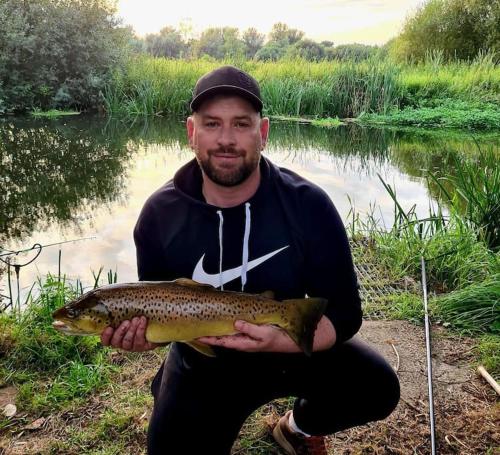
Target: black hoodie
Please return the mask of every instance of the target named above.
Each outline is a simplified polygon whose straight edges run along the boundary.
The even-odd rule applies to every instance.
[[[138,274],[140,280],[172,280],[184,276],[225,289],[255,293],[272,290],[278,300],[308,296],[327,298],[329,303],[325,315],[332,321],[337,333],[337,344],[350,338],[359,330],[362,315],[358,287],[344,226],[333,204],[327,194],[317,186],[289,170],[276,166],[263,156],[261,160],[261,181],[257,192],[245,203],[235,207],[222,209],[205,203],[202,193],[202,177],[200,168],[194,159],[182,167],[175,176],[148,199],[140,215],[134,231],[134,237],[137,250]]]

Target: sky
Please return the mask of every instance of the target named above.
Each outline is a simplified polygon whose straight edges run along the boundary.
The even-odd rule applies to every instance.
[[[165,26],[169,25],[178,28],[180,24],[185,24],[195,35],[208,27],[234,26],[242,30],[253,26],[262,33],[267,34],[275,22],[283,22],[292,28],[297,28],[305,32],[306,36],[317,41],[328,40],[333,41],[335,45],[348,43],[383,44],[399,33],[406,17],[414,12],[424,0],[288,0],[284,1],[258,0],[243,3],[233,0],[191,0],[185,3],[160,0],[118,0],[118,14],[126,24],[131,25],[139,36],[157,32]]]

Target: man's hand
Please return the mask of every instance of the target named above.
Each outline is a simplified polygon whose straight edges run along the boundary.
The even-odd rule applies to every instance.
[[[196,340],[205,344],[224,347],[249,352],[301,352],[295,343],[284,331],[277,327],[270,325],[257,325],[244,321],[239,320],[235,322],[234,327],[239,333],[232,335],[217,337],[201,337]]]
[[[147,341],[145,335],[147,324],[147,319],[143,316],[139,317],[135,317],[130,321],[124,321],[115,329],[108,327],[101,333],[101,343],[105,346],[110,346],[127,351],[140,352],[151,350],[157,347],[159,345]]]
[[[217,337],[201,337],[196,340],[205,344],[249,352],[280,352],[295,353],[302,352],[295,342],[290,338],[286,332],[279,328],[271,325],[257,325],[239,320],[235,322],[234,327],[239,333],[232,335]],[[319,322],[315,334],[313,351],[329,349],[335,343],[336,333],[331,321],[327,317],[323,316]]]

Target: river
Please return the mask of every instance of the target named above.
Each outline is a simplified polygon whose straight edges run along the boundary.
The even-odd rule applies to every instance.
[[[133,227],[144,202],[151,193],[172,177],[179,167],[194,157],[188,146],[183,122],[176,119],[157,118],[123,121],[95,116],[80,116],[55,120],[8,118],[0,119],[0,250],[15,250],[30,247],[36,242],[44,245],[74,239],[90,238],[43,249],[36,261],[20,270],[20,284],[24,293],[38,277],[49,273],[57,274],[60,254],[62,271],[71,281],[80,278],[86,287],[93,282],[92,270],[96,273],[103,266],[103,278],[109,270],[116,271],[119,282],[136,280],[135,251],[132,236]],[[347,225],[354,210],[362,216],[370,212],[382,225],[390,228],[394,205],[379,177],[396,188],[399,203],[407,210],[416,204],[417,213],[423,217],[428,214],[429,202],[433,197],[423,176],[425,169],[448,169],[451,156],[456,154],[469,155],[476,153],[478,147],[471,135],[413,130],[409,131],[383,128],[368,128],[352,125],[329,129],[284,122],[272,122],[270,140],[265,155],[278,165],[289,168],[322,187],[329,194]],[[476,137],[480,149],[500,147],[500,135]],[[0,282],[0,294],[7,294],[7,282],[5,272]],[[30,259],[31,253],[15,258],[20,263]]]

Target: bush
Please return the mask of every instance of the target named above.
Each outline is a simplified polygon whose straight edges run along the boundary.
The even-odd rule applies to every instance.
[[[28,2],[21,2],[17,0],[3,0],[0,4],[0,113],[25,111],[37,107],[43,109],[62,107],[70,107],[81,109],[100,105],[100,93],[109,77],[110,69],[118,63],[124,54],[125,34],[113,17],[114,9],[113,4],[107,0],[32,0]]]

